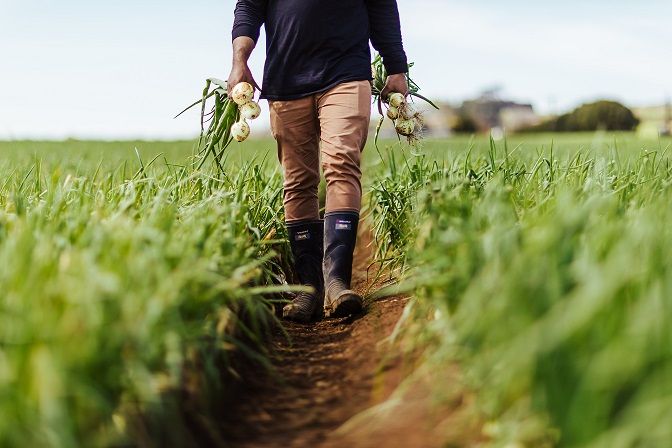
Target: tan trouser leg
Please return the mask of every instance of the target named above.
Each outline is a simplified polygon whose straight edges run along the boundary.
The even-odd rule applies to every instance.
[[[360,212],[362,191],[361,182],[361,153],[367,141],[371,112],[371,87],[369,81],[355,81],[341,84],[323,94],[317,96],[317,108],[320,130],[322,165],[327,184],[326,212],[343,211]]]
[[[284,173],[284,198],[285,218],[287,222],[319,219],[319,210],[318,189],[320,177],[319,168],[319,129],[315,104],[313,96],[301,99],[289,101],[269,101],[272,133],[277,142],[279,159],[282,165]]]
[[[327,183],[327,198],[326,211],[360,211],[362,194],[360,160],[368,134],[370,115],[371,88],[368,80],[341,84],[322,94],[297,100],[270,102],[272,132],[278,144],[278,155],[284,171],[284,208],[287,222],[319,219],[318,189],[320,176],[319,169],[320,145],[322,156],[322,166]]]

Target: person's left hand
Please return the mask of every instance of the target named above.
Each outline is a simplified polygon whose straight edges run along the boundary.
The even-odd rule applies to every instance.
[[[406,74],[402,73],[388,76],[384,87],[381,93],[381,99],[386,103],[390,93],[400,93],[407,97],[409,90]]]

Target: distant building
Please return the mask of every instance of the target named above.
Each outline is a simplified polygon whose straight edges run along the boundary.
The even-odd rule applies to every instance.
[[[637,107],[632,110],[641,122],[638,128],[638,134],[651,138],[655,138],[659,135],[672,135],[672,105],[669,100],[665,105],[659,106]]]
[[[498,97],[496,89],[484,92],[478,99],[465,101],[462,105],[461,112],[474,121],[479,130],[486,132],[494,128],[498,128],[514,132],[537,124],[541,121],[531,104],[523,104],[512,101],[503,100]]]
[[[504,129],[512,132],[516,132],[539,124],[541,121],[540,117],[536,113],[531,105],[514,105],[516,106],[507,107],[501,110],[499,115],[500,121],[500,126]]]
[[[447,137],[452,134],[451,130],[460,112],[446,103],[438,103],[439,110],[429,107],[423,111],[423,116],[425,124],[425,134],[437,138]]]

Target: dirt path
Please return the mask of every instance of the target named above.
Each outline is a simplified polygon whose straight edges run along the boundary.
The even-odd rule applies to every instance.
[[[393,355],[383,342],[393,331],[409,299],[394,297],[367,303],[366,313],[355,318],[323,321],[312,325],[287,324],[286,329],[290,338],[290,342],[281,334],[277,334],[272,341],[275,347],[274,365],[279,378],[261,377],[249,382],[239,396],[227,434],[235,447],[323,447],[350,446],[359,447],[378,446],[383,443],[388,447],[425,447],[442,446],[446,439],[435,430],[446,424],[429,415],[430,390],[416,387],[403,400],[399,401],[386,412],[372,418],[365,415],[349,423],[349,430],[337,432],[338,428],[360,413],[387,400],[409,371],[408,363]],[[361,293],[370,288],[367,272],[371,257],[371,236],[363,230],[355,257],[355,270],[354,287]]]
[[[325,445],[329,434],[354,415],[383,400],[399,382],[399,360],[389,359],[390,375],[379,372],[383,355],[378,343],[390,335],[401,314],[408,299],[396,297],[368,303],[365,314],[350,319],[326,320],[313,325],[286,324],[289,340],[281,334],[274,336],[275,355],[274,364],[279,378],[264,378],[259,381],[252,381],[240,395],[245,398],[237,405],[233,435],[235,447],[299,447]],[[355,255],[353,286],[361,294],[370,287],[367,272],[371,257],[370,235],[364,229],[360,234],[359,245]]]

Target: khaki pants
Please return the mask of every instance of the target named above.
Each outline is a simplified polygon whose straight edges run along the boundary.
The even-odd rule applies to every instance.
[[[362,192],[360,158],[367,139],[371,110],[371,87],[368,81],[345,82],[325,92],[301,99],[288,101],[270,101],[271,128],[278,147],[278,156],[284,170],[284,207],[287,222],[319,219],[318,189],[320,178],[320,158],[327,185],[326,212],[352,211],[360,212]]]

